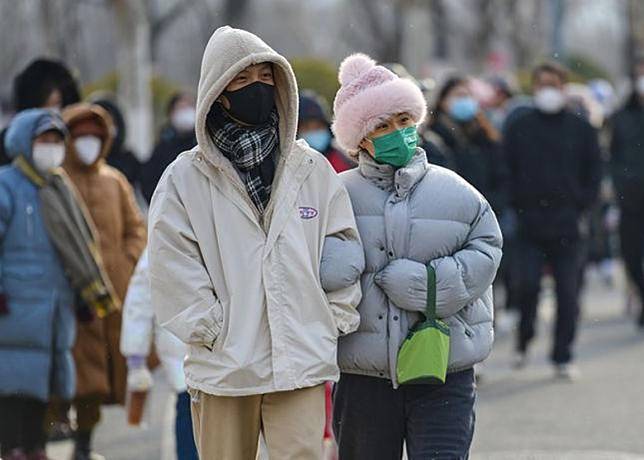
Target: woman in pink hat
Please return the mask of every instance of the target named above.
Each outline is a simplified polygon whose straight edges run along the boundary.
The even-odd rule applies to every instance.
[[[400,78],[365,55],[357,54],[346,58],[339,70],[340,89],[335,98],[333,130],[339,143],[358,163],[358,167],[341,175],[350,196],[366,255],[366,270],[361,279],[363,295],[359,308],[361,322],[358,331],[339,339],[338,359],[342,374],[335,391],[334,425],[341,459],[401,459],[404,443],[410,459],[467,458],[474,430],[475,384],[473,366],[487,357],[493,343],[491,286],[501,258],[502,237],[495,215],[485,198],[461,177],[446,169],[428,163],[425,152],[418,147],[417,127],[426,117],[426,103],[419,89],[410,81]],[[448,358],[443,367],[444,383],[400,383],[398,364],[399,351],[412,327],[424,318],[426,312],[442,321],[449,346]],[[437,350],[421,348],[419,362],[432,358]]]

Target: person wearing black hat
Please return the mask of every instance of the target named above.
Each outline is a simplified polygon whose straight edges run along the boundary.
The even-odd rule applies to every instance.
[[[336,146],[330,127],[328,112],[325,102],[315,93],[311,91],[304,91],[300,96],[299,100],[298,137],[304,139],[311,147],[324,155],[338,173],[352,168],[357,165]]]
[[[135,188],[141,183],[141,171],[142,165],[133,152],[127,147],[125,143],[127,132],[127,126],[121,110],[114,100],[113,96],[103,94],[91,99],[91,102],[103,108],[110,114],[114,123],[115,130],[113,143],[106,157],[107,164],[119,170],[127,179],[130,184]]]
[[[49,108],[59,111],[66,106],[80,101],[80,93],[77,83],[72,74],[62,61],[39,58],[34,60],[16,76],[13,82],[13,100],[14,110],[18,112],[32,108]],[[4,140],[6,128],[0,134],[0,166],[10,163],[4,147]]]

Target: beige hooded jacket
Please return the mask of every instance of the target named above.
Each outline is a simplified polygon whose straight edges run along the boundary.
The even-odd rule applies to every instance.
[[[245,31],[222,27],[213,34],[204,52],[198,94],[196,132],[198,146],[182,154],[165,172],[152,199],[149,221],[150,274],[153,302],[160,324],[190,346],[185,366],[187,386],[215,395],[240,396],[304,388],[339,378],[336,356],[337,335],[353,332],[360,322],[356,307],[361,298],[360,283],[326,294],[321,287],[319,268],[325,236],[335,235],[345,240],[360,241],[347,191],[326,160],[302,141],[295,141],[298,106],[296,81],[289,63],[256,36]],[[280,155],[270,203],[264,216],[258,215],[235,168],[217,149],[207,133],[206,118],[212,105],[235,75],[248,66],[263,62],[273,63],[280,136]]]

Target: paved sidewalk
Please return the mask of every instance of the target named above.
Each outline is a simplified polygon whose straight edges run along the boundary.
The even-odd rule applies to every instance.
[[[577,346],[577,363],[581,372],[581,378],[573,383],[554,380],[551,366],[547,360],[551,339],[551,321],[553,314],[553,301],[551,292],[546,294],[541,307],[542,322],[539,328],[539,338],[531,354],[531,363],[526,369],[519,371],[511,370],[509,365],[512,355],[513,337],[502,337],[497,340],[493,354],[483,370],[483,379],[479,388],[478,425],[472,453],[473,460],[513,460],[588,459],[597,460],[644,459],[644,365],[644,334],[636,330],[633,321],[625,315],[625,303],[622,287],[608,288],[591,271],[587,279],[588,286],[583,303],[583,318]]]
[[[580,380],[572,383],[555,381],[547,357],[551,339],[552,293],[546,292],[540,310],[541,322],[530,365],[522,371],[513,371],[509,365],[512,355],[512,336],[498,337],[493,354],[482,369],[483,378],[479,388],[476,435],[472,451],[472,460],[644,460],[644,334],[636,331],[632,321],[625,316],[622,287],[608,288],[591,273],[588,278],[588,287],[584,297],[584,312],[577,349],[578,363],[582,375]],[[120,408],[107,408],[96,436],[96,450],[111,460],[171,460],[173,456],[173,405],[167,386],[161,383],[152,394],[147,429],[134,429],[126,426],[124,411]],[[50,454],[53,460],[68,460],[72,447],[68,442],[51,446]]]

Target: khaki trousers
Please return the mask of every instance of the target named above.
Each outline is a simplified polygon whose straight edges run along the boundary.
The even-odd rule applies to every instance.
[[[322,458],[323,437],[325,421],[325,389],[323,384],[315,387],[291,391],[239,397],[225,397],[211,395],[194,390],[189,390],[193,397],[191,407],[195,441],[201,460],[255,460],[257,456],[260,431],[264,434],[270,460],[318,460]]]

